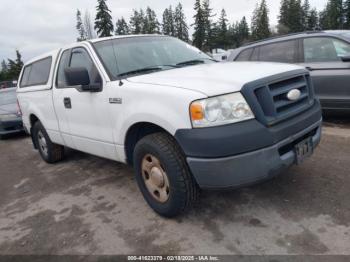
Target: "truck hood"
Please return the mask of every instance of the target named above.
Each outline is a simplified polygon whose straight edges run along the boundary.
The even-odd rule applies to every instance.
[[[138,76],[128,78],[128,81],[135,83],[151,84],[158,85],[169,86],[197,91],[208,96],[213,96],[227,93],[240,91],[243,86],[248,83],[256,80],[294,70],[303,69],[303,67],[287,64],[263,62],[234,62],[230,63],[221,63],[205,64],[174,69]]]

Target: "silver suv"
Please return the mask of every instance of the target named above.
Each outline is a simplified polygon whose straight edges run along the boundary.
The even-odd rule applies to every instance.
[[[308,69],[313,80],[315,92],[320,100],[323,109],[331,109],[350,110],[350,30],[338,30],[334,31],[318,31],[301,33],[267,39],[262,41],[252,43],[240,48],[232,50],[227,61],[266,61],[288,63],[298,64],[304,66]]]

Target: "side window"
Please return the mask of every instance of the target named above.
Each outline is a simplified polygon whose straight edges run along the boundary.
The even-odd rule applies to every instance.
[[[295,63],[296,61],[296,56],[297,52],[296,47],[296,42],[297,41],[293,40],[291,41],[287,41],[276,43],[265,45],[260,47],[260,51],[259,60],[262,61],[280,62],[287,63]]]
[[[31,69],[31,65],[28,65],[30,66],[26,66],[24,69],[24,73],[23,71],[21,82],[20,80],[20,87],[23,87],[28,86],[28,82]]]
[[[57,74],[56,84],[57,88],[63,88],[67,87],[66,82],[64,71],[64,70],[68,65],[70,50],[65,50],[62,54],[59,64]]]
[[[26,87],[39,85],[43,85],[47,84],[49,77],[50,71],[51,69],[52,59],[53,58],[50,57],[43,59],[33,63],[25,68],[23,74],[21,81],[21,87]]]
[[[249,61],[250,58],[253,51],[253,49],[251,48],[249,49],[247,49],[241,52],[236,59],[236,61]]]
[[[77,48],[73,49],[70,63],[69,67],[83,67],[87,68],[89,75],[91,84],[98,84],[102,83],[102,81],[99,73],[97,69],[92,60],[87,52],[84,48]]]
[[[92,60],[87,52],[84,48],[76,48],[72,50],[65,50],[63,53],[58,67],[56,84],[57,88],[68,88],[66,79],[64,71],[66,67],[85,67],[88,71],[91,84],[98,84],[103,83],[97,69],[94,64]]]
[[[332,62],[341,61],[340,56],[350,53],[350,45],[340,40],[334,38],[326,37],[316,37],[312,38],[306,38],[303,40],[304,44],[304,58],[305,62]]]

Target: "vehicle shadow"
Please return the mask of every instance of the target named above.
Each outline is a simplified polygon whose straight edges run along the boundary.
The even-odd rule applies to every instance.
[[[350,128],[350,111],[343,112],[339,111],[323,111],[323,116],[324,122],[326,126],[337,126],[341,127]]]

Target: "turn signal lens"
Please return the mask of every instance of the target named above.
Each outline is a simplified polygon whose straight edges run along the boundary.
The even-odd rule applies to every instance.
[[[192,105],[191,103],[190,109],[191,117],[192,121],[199,120],[205,119],[204,118],[204,114],[203,109],[201,104],[197,103],[193,103]]]

